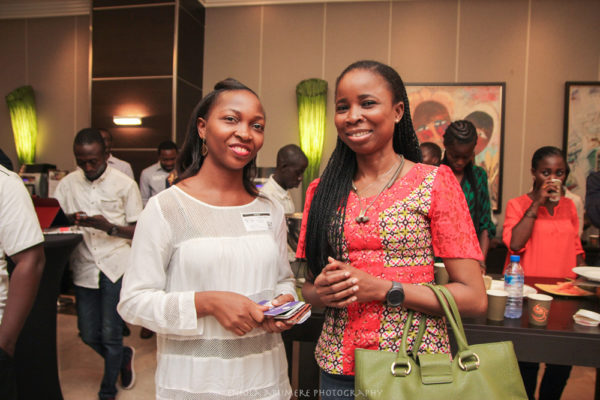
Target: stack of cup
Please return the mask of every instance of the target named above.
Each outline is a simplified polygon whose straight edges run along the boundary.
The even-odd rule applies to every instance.
[[[536,294],[530,294],[527,296],[529,324],[536,326],[547,326],[549,316],[551,303],[553,299],[552,297],[548,295],[535,293]]]
[[[508,292],[501,290],[491,289],[487,290],[488,304],[487,319],[494,321],[504,321],[504,316],[505,308],[508,296]]]

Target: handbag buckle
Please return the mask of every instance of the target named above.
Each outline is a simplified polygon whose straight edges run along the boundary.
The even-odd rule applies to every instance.
[[[460,356],[457,357],[459,366],[463,371],[469,371],[473,370],[478,369],[480,364],[480,360],[477,354],[476,353],[472,353],[463,358],[467,359],[473,357],[475,358],[475,363],[473,364],[464,365],[462,362],[462,357]]]
[[[392,363],[391,368],[391,372],[393,376],[397,377],[401,376],[404,377],[409,375],[412,369],[410,362],[407,359],[406,361],[394,362]],[[404,371],[396,372],[396,368],[401,367],[399,366],[404,366],[406,367]]]

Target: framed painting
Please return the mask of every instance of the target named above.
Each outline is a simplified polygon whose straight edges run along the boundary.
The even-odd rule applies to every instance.
[[[564,134],[563,148],[567,151],[567,161],[570,168],[570,172],[566,184],[569,189],[585,200],[586,179],[589,173],[600,170],[600,82],[566,82],[565,89]]]
[[[478,141],[475,150],[475,164],[485,169],[488,177],[492,211],[498,214],[501,210],[503,146],[504,138],[505,82],[498,83],[410,83],[406,85],[412,116],[413,124],[420,142],[432,142],[444,149],[443,142],[443,136],[446,128],[453,121],[465,119],[471,121],[477,129],[478,135]]]

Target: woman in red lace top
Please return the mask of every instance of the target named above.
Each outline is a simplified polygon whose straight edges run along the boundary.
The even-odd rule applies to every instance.
[[[487,301],[478,263],[482,256],[463,193],[451,170],[447,166],[437,167],[420,164],[421,154],[412,124],[407,96],[402,79],[391,67],[372,61],[360,61],[349,66],[337,79],[335,97],[335,123],[338,133],[337,145],[320,180],[313,182],[308,189],[298,255],[307,257],[310,273],[302,291],[305,299],[317,306],[326,307],[324,327],[316,349],[316,358],[321,370],[321,399],[353,399],[354,349],[359,348],[398,351],[409,308],[425,314],[426,332],[417,353],[449,352],[448,336],[439,305],[432,291],[421,284],[433,282],[433,253],[443,258],[452,282],[447,285],[463,314],[476,315],[486,311]],[[409,343],[418,331],[419,319],[415,320],[409,328]]]

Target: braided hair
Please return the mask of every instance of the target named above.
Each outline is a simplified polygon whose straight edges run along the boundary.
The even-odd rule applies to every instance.
[[[212,107],[218,98],[223,92],[241,90],[249,91],[258,98],[258,95],[252,90],[240,82],[232,78],[228,78],[215,84],[214,89],[202,99],[196,106],[191,115],[187,128],[187,135],[183,146],[176,159],[176,169],[178,178],[175,183],[195,175],[200,169],[203,163],[205,156],[203,156],[201,151],[204,140],[200,138],[197,128],[197,122],[199,118],[207,119]],[[258,191],[253,181],[256,171],[256,157],[243,167],[243,184],[245,189],[251,196],[258,196]]]
[[[352,180],[357,170],[356,154],[338,137],[335,148],[329,160],[314,194],[308,217],[306,232],[306,254],[309,270],[316,277],[327,263],[327,257],[331,256],[339,259],[343,253],[343,229],[345,217],[346,202],[352,186]],[[409,102],[404,84],[398,73],[391,67],[376,61],[358,61],[348,66],[336,80],[336,92],[340,81],[348,72],[355,70],[363,70],[370,71],[382,77],[386,82],[395,102],[404,102],[404,112],[401,120],[395,124],[393,136],[393,148],[395,152],[414,162],[420,162],[422,158],[418,140],[413,127],[410,111]]]
[[[447,148],[455,144],[472,144],[476,146],[478,137],[476,129],[472,122],[465,120],[460,120],[451,123],[446,129],[443,140],[444,147]],[[476,187],[476,183],[474,173],[474,164],[472,159],[464,168],[464,176],[474,191]],[[478,195],[475,193],[475,214],[473,217],[473,224],[478,235],[479,233],[480,208]],[[447,153],[445,152],[442,164],[449,166],[449,162],[447,157]]]

